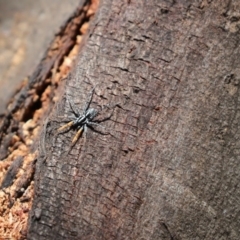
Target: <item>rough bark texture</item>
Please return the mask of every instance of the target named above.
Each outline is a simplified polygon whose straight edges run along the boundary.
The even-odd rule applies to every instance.
[[[111,119],[103,124],[110,134],[104,136],[89,130],[86,137],[79,140],[75,146],[71,147],[71,140],[76,132],[70,131],[56,136],[56,129],[62,125],[60,115],[65,111],[65,117],[70,115],[70,108],[65,96],[51,116],[46,126],[41,144],[42,153],[37,163],[35,198],[29,226],[28,239],[239,239],[240,233],[239,212],[240,208],[239,201],[240,196],[239,183],[240,179],[239,150],[240,145],[239,78],[239,31],[240,1],[190,1],[138,0],[132,1],[102,0],[96,17],[80,54],[75,72],[70,77],[66,84],[65,93],[79,108],[83,107],[92,86],[97,84],[92,106],[119,103],[120,107],[116,108]]]

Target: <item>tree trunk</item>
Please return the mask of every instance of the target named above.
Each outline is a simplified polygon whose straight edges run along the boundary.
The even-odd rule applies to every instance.
[[[35,196],[29,223],[28,239],[239,239],[240,233],[239,215],[240,181],[239,155],[239,124],[240,120],[239,103],[239,18],[240,1],[188,1],[140,0],[134,1],[102,0],[94,21],[80,53],[75,70],[67,80],[62,99],[49,118],[43,130],[35,180]],[[71,142],[76,133],[74,129],[57,135],[57,130],[64,124],[62,116],[69,118],[71,110],[68,99],[81,109],[84,105],[93,86],[96,86],[91,106],[95,108],[107,104],[118,104],[111,119],[100,124],[106,128],[100,130],[110,134],[103,135],[90,129],[73,146]]]

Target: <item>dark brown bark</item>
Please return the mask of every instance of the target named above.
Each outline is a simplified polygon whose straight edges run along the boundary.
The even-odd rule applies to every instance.
[[[96,17],[80,54],[75,71],[66,83],[65,94],[82,108],[93,85],[97,85],[92,106],[119,103],[111,120],[103,123],[111,134],[104,136],[89,130],[86,139],[82,138],[71,149],[71,140],[76,132],[70,131],[56,136],[56,129],[61,126],[61,112],[70,113],[69,105],[64,96],[56,112],[51,115],[44,132],[41,144],[41,154],[38,159],[34,202],[29,226],[28,239],[239,239],[239,182],[240,178],[239,159],[239,70],[239,1],[188,1],[140,0],[134,1],[102,0]]]

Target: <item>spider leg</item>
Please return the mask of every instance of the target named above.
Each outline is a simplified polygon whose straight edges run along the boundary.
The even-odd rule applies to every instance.
[[[91,125],[89,123],[88,127],[93,131],[102,135],[109,135],[109,133],[101,132],[103,131],[98,130]],[[106,130],[107,128],[104,127],[100,125],[97,126],[100,126]]]
[[[87,124],[83,124],[85,125],[83,126],[85,135],[86,137],[87,131]]]
[[[69,122],[66,124],[65,124],[56,130],[59,132],[69,127],[73,126],[74,122],[75,121],[71,121]]]
[[[104,122],[108,120],[110,120],[113,115],[114,111],[114,109],[113,109],[110,115],[102,119],[96,120],[94,121],[100,122]]]
[[[111,119],[112,115],[113,116],[115,108],[116,106],[117,108],[118,104],[112,105],[114,106],[109,106],[109,104],[101,106],[101,111],[100,109],[99,113],[105,109],[105,108],[112,109],[112,111],[109,116],[106,117],[102,119],[96,120],[98,122],[104,122],[110,119]]]
[[[102,122],[103,120],[103,122],[108,120],[111,119],[112,115],[113,117],[114,110],[115,109],[113,109],[110,115],[107,117],[101,120]]]
[[[76,145],[75,144],[80,137],[84,129],[83,125],[77,132],[72,141],[72,145]]]
[[[69,103],[71,110],[75,116],[75,117],[79,117],[80,115],[80,114],[74,103],[72,102],[67,98],[67,100]]]
[[[84,109],[83,114],[85,114],[90,105],[90,104],[92,100],[95,89],[96,85],[92,90],[89,95],[88,100],[85,105]]]
[[[98,126],[105,129],[106,127],[103,126],[95,122],[87,122],[88,125],[93,126]]]
[[[83,137],[84,145],[86,144],[87,136],[87,128],[88,130],[87,124],[84,124],[83,126],[84,130],[83,135],[84,133],[84,139]]]

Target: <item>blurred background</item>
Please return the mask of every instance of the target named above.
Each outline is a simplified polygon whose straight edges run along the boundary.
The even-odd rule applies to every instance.
[[[6,105],[9,99],[25,77],[29,76],[34,70],[41,59],[45,51],[58,29],[77,7],[80,0],[39,0],[35,1],[31,0],[22,0],[18,1],[14,0],[0,0],[0,116],[5,112]]]

